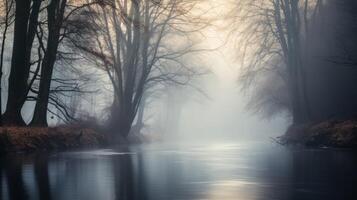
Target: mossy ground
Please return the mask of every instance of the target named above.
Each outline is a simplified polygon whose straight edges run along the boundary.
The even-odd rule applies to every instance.
[[[0,152],[21,152],[38,151],[63,150],[79,148],[83,148],[100,147],[106,143],[106,138],[104,134],[101,134],[92,129],[73,126],[61,126],[59,127],[40,128],[34,127],[0,127]]]
[[[357,119],[351,119],[349,120],[330,120],[314,124],[292,125],[287,131],[285,135],[280,138],[281,143],[289,145],[300,145],[310,147],[323,147],[346,148],[357,148]]]

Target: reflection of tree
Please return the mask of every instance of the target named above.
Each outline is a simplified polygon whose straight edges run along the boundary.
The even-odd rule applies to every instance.
[[[35,158],[34,165],[34,171],[35,177],[38,187],[38,189],[40,200],[50,200],[52,199],[51,196],[50,186],[48,168],[48,160],[46,156],[38,156]]]
[[[292,155],[292,182],[294,190],[292,195],[297,199],[356,199],[354,198],[350,198],[355,196],[355,187],[357,179],[357,176],[355,172],[355,167],[357,163],[353,153],[333,151],[317,151],[308,153],[294,152]],[[314,191],[309,193],[304,191]]]
[[[139,180],[137,184],[138,184],[138,194],[137,198],[141,200],[143,200],[148,199],[147,195],[146,186],[148,184],[146,180],[145,168],[143,160],[143,155],[141,154],[139,154],[136,156],[137,160],[137,171],[136,176],[137,174],[137,180]]]
[[[131,200],[135,199],[134,190],[134,185],[133,166],[132,161],[130,155],[124,155],[126,156],[114,157],[112,159],[114,172],[113,173],[114,179],[115,195],[117,200]]]
[[[22,160],[19,158],[9,158],[6,163],[5,166],[5,170],[7,183],[9,196],[11,200],[23,200],[28,199],[28,195],[26,190],[24,184],[22,176]]]
[[[145,180],[145,172],[143,164],[143,159],[141,154],[135,155],[135,161],[132,155],[127,154],[127,155],[114,156],[112,159],[112,163],[114,182],[115,195],[115,199],[120,200],[143,200],[148,199],[147,196],[146,186],[147,182]],[[126,146],[124,149],[120,149],[120,152],[131,152]]]
[[[5,157],[4,160],[0,160],[0,199],[2,199],[2,176],[4,173],[6,180],[6,184],[8,191],[8,199],[13,200],[24,200],[29,199],[29,194],[24,182],[22,174],[23,170],[22,167],[24,163],[22,157],[17,156],[15,157]],[[37,184],[39,197],[40,200],[51,200],[50,189],[49,177],[48,168],[48,161],[46,156],[36,156],[34,159],[34,172],[35,180]]]
[[[0,199],[4,198],[1,196],[3,195],[2,191],[3,185],[2,184],[2,180],[3,166],[2,165],[4,161],[1,159],[0,160]]]

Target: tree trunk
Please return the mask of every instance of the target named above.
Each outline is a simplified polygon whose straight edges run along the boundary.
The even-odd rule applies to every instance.
[[[50,4],[47,9],[48,17],[48,27],[49,33],[47,43],[46,51],[44,56],[42,65],[41,70],[41,77],[37,100],[35,107],[33,118],[30,124],[32,126],[48,126],[47,119],[47,112],[49,100],[50,89],[53,72],[54,65],[55,65],[58,48],[59,44],[60,32],[62,26],[65,8],[66,4],[66,0],[58,1],[60,0],[52,0]]]
[[[280,41],[284,57],[285,62],[289,75],[289,86],[292,108],[293,124],[300,124],[304,123],[309,120],[309,109],[307,93],[306,88],[306,77],[305,77],[302,59],[301,40],[301,21],[299,11],[298,1],[292,1],[286,0],[282,1],[276,0],[274,9],[276,13],[275,16],[275,22],[277,26]],[[281,16],[281,9],[282,11],[284,17]],[[285,19],[285,24],[281,22]],[[283,2],[283,4],[279,3]]]
[[[298,78],[296,74],[296,70],[290,69],[291,70],[290,75],[290,94],[292,106],[293,125],[294,124],[299,124],[303,123],[304,119],[302,111],[303,111],[301,105],[301,99],[299,89]]]
[[[140,105],[139,105],[137,117],[137,121],[135,126],[137,127],[139,131],[143,128],[145,124],[144,123],[144,119],[145,103],[145,99],[143,99]]]
[[[44,127],[48,126],[47,121],[47,110],[48,106],[50,89],[52,76],[53,69],[56,58],[56,56],[53,57],[49,51],[47,51],[44,57],[43,63],[41,69],[41,78],[37,102],[36,103],[33,118],[30,124],[32,126],[37,126]],[[52,46],[54,44],[48,43],[48,46]],[[48,47],[47,50],[49,50]]]
[[[27,30],[29,18],[30,6],[30,0],[16,0],[15,19],[14,37],[10,76],[9,78],[8,99],[7,107],[3,117],[3,123],[7,125],[26,125],[21,115],[21,102],[23,95],[26,90],[27,81],[26,76],[27,78],[25,67],[26,69],[26,60],[24,59],[26,56],[27,36]]]
[[[5,0],[5,27],[2,36],[2,40],[0,58],[0,126],[4,125],[3,124],[2,109],[3,108],[2,105],[2,83],[3,71],[4,55],[5,45],[7,37],[7,32],[10,25],[9,22],[10,18],[10,14],[13,3],[13,1],[9,2],[8,0]]]
[[[112,112],[110,122],[110,127],[112,132],[113,138],[115,141],[113,142],[117,142],[117,140],[124,139],[129,135],[133,120],[132,121],[131,114],[128,109],[129,106],[122,104],[119,105],[114,103],[112,107]]]

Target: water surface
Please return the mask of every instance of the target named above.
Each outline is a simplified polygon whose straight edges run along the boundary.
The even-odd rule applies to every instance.
[[[274,144],[256,143],[236,144],[178,145],[147,145],[90,151],[27,155],[11,155],[0,158],[0,199],[81,200],[134,200],[139,199],[162,200],[270,200],[309,199],[313,200],[348,199],[357,199],[355,192],[357,188],[357,162],[355,154],[351,151],[331,150],[319,150],[287,149]]]

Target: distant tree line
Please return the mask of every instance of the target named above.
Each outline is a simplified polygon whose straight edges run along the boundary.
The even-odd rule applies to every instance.
[[[75,111],[75,96],[85,93],[96,92],[85,89],[87,78],[80,73],[92,67],[105,73],[110,83],[113,99],[107,124],[122,137],[127,137],[141,104],[145,92],[147,99],[154,93],[169,84],[180,85],[187,85],[190,80],[201,73],[186,63],[182,58],[190,53],[197,51],[194,43],[188,34],[203,29],[207,25],[198,17],[192,17],[191,12],[198,1],[180,0],[83,0],[79,1],[71,0],[1,0],[0,9],[1,50],[0,61],[0,71],[8,69],[9,73],[6,77],[0,72],[1,85],[0,90],[4,90],[7,95],[6,101],[0,96],[0,110],[2,105],[6,105],[5,112],[1,114],[0,122],[1,126],[48,126],[49,114],[58,118],[64,122],[72,122],[76,120]],[[33,105],[33,115],[30,122],[26,123],[21,112],[25,104]]]
[[[254,110],[261,113],[266,117],[270,117],[278,113],[285,112],[289,113],[294,124],[301,124],[335,118],[355,117],[357,110],[357,94],[354,88],[357,81],[356,77],[357,73],[356,62],[352,61],[357,58],[356,39],[356,11],[357,7],[355,0],[255,0],[249,1],[241,0],[237,5],[239,16],[236,21],[240,36],[244,40],[239,50],[241,54],[243,69],[241,80],[245,89],[249,88],[253,92],[249,107]]]

